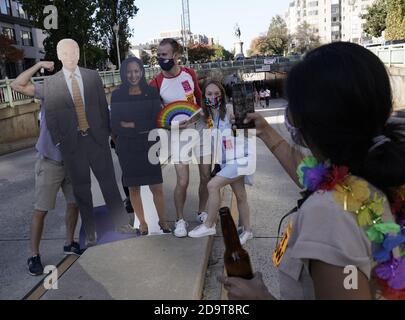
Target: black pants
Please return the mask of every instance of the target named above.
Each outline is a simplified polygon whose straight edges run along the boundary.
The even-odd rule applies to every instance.
[[[108,210],[116,227],[129,223],[129,218],[124,208],[121,196],[116,181],[111,153],[107,139],[104,146],[97,143],[90,134],[86,136],[78,135],[78,142],[76,150],[71,153],[63,152],[62,155],[71,179],[75,198],[80,211],[82,221],[87,237],[94,236],[96,230],[93,211],[93,204],[91,190],[91,184],[90,167],[93,172],[99,184]]]

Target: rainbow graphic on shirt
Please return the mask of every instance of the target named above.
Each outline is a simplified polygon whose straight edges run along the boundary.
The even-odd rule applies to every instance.
[[[180,122],[188,119],[193,116],[200,111],[200,108],[196,105],[187,101],[176,101],[169,104],[162,109],[159,114],[157,118],[157,126],[160,128],[170,129],[173,121]]]

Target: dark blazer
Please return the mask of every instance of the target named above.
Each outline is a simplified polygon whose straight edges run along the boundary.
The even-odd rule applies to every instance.
[[[155,88],[147,86],[139,96],[132,96],[128,93],[129,88],[125,86],[122,86],[112,92],[111,103],[111,129],[114,134],[118,136],[123,136],[136,138],[140,133],[147,134],[153,129],[157,128],[157,120],[159,113],[161,110],[161,102],[159,93]],[[121,121],[131,122],[135,122],[135,128],[124,128],[120,125]]]
[[[78,131],[78,122],[73,101],[71,96],[62,70],[44,80],[44,94],[46,122],[53,141],[56,146],[60,143],[60,148],[62,152],[71,152],[77,147]],[[90,127],[90,133],[98,144],[103,145],[107,143],[110,132],[110,124],[108,106],[102,81],[97,71],[81,68],[80,71],[82,77],[84,90],[84,100],[87,119]]]

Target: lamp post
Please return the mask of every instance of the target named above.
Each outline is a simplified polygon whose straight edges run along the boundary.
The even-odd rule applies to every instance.
[[[121,66],[120,56],[119,45],[118,33],[119,31],[119,26],[117,23],[113,26],[113,30],[115,34],[116,40],[117,53],[118,63],[118,70],[120,70]]]
[[[111,63],[109,58],[110,56],[110,48],[108,47],[106,48],[107,54],[106,69],[107,72],[108,70],[109,72],[110,68]]]

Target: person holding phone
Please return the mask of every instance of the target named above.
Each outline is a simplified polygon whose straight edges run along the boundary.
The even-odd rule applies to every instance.
[[[207,185],[209,195],[207,207],[208,215],[207,219],[201,224],[188,233],[189,237],[197,238],[216,234],[216,222],[221,201],[220,190],[227,185],[230,185],[237,199],[237,204],[243,229],[240,238],[241,243],[245,244],[248,240],[253,238],[250,223],[250,213],[245,186],[245,184],[252,185],[253,179],[253,175],[242,175],[239,169],[239,163],[253,161],[253,153],[252,143],[247,143],[247,149],[246,146],[247,138],[234,137],[232,127],[231,119],[233,119],[233,113],[232,106],[226,104],[226,97],[225,90],[221,83],[215,80],[208,80],[203,87],[203,92],[204,98],[202,104],[205,118],[212,117],[214,125],[213,138],[214,143],[213,150],[214,157],[218,154],[218,149],[221,148],[219,154],[223,156],[218,161],[220,165],[220,169]]]
[[[300,187],[304,187],[303,197],[288,215],[289,223],[283,237],[273,255],[273,263],[279,271],[280,300],[372,300],[378,292],[379,298],[404,300],[405,283],[403,273],[405,262],[400,245],[404,243],[405,207],[405,156],[404,123],[402,119],[393,119],[392,91],[389,76],[383,62],[370,51],[356,44],[345,42],[336,42],[319,47],[306,54],[305,58],[293,67],[289,74],[286,86],[288,97],[288,107],[285,113],[285,123],[294,144],[290,145],[258,112],[247,115],[246,122],[254,121],[258,134],[289,175]],[[266,287],[260,273],[256,273],[253,279],[248,280],[237,277],[219,277],[230,299],[275,299],[274,295]],[[351,267],[350,273],[355,276],[355,290],[347,286],[347,266]],[[294,145],[308,148],[314,156],[305,158],[299,151],[294,151]]]

